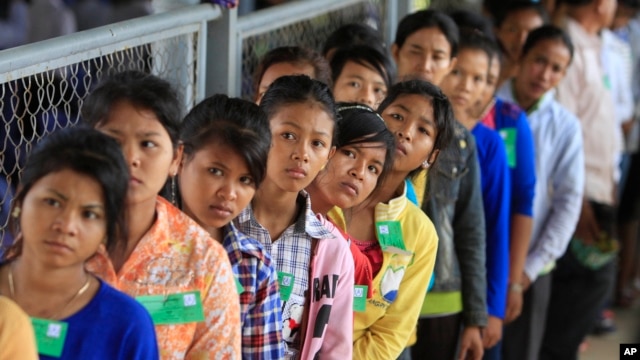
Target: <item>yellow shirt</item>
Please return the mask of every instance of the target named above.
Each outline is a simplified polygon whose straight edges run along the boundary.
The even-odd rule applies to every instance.
[[[433,270],[437,251],[438,237],[432,222],[418,207],[408,201],[404,194],[386,204],[380,203],[375,207],[375,221],[400,221],[401,231],[406,252],[391,250],[383,251],[383,263],[380,271],[373,280],[373,297],[367,300],[365,312],[354,313],[354,340],[353,359],[381,360],[396,359],[404,349],[415,327]],[[342,212],[335,208],[328,215],[340,226],[344,226],[345,222]]]
[[[34,333],[29,317],[23,312],[19,306],[4,296],[0,296],[0,360],[12,360],[16,359],[27,360],[37,360],[38,356],[35,342]]]

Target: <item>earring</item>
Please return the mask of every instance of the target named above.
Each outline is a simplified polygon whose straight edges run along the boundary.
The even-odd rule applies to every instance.
[[[430,164],[428,161],[429,160],[425,160],[422,164],[422,167],[426,169],[427,168],[429,168]]]
[[[21,208],[18,206],[16,206],[13,210],[11,215],[13,218],[17,218],[19,217],[21,212]]]
[[[171,178],[171,203],[175,206],[177,206],[176,191],[176,174],[174,174]]]

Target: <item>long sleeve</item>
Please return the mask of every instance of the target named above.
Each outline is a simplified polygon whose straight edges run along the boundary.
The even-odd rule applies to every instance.
[[[230,359],[239,359],[241,352],[240,319],[240,312],[239,299],[231,266],[226,253],[223,248],[220,246],[215,248],[215,252],[211,251],[203,261],[207,263],[210,273],[207,279],[205,288],[201,290],[205,321],[197,324],[192,344],[185,355],[185,359],[219,358]]]
[[[533,213],[532,209],[536,183],[535,164],[535,153],[532,133],[524,112],[521,112],[517,121],[516,150],[516,166],[511,172],[511,213],[532,217]]]
[[[545,266],[557,259],[564,253],[574,231],[580,214],[585,178],[585,172],[583,146],[579,122],[575,121],[565,121],[569,125],[562,131],[564,138],[556,142],[556,151],[559,157],[548,180],[551,189],[546,193],[537,194],[536,196],[549,196],[552,202],[547,214],[535,214],[539,221],[543,221],[542,230],[537,239],[531,241],[536,244],[530,249],[525,266],[525,273],[530,280],[534,281]]]
[[[482,199],[480,175],[480,169],[476,153],[475,143],[469,133],[467,140],[469,152],[466,162],[467,173],[462,177],[455,207],[455,216],[453,221],[455,250],[459,261],[462,284],[463,314],[463,319],[465,326],[485,326],[487,322],[486,297],[485,247],[486,235],[484,227],[479,225],[484,223],[484,213]]]
[[[414,251],[413,263],[410,256],[395,256],[395,260],[401,261],[406,257],[406,263],[395,263],[390,266],[397,270],[392,270],[384,264],[382,270],[386,273],[381,277],[383,282],[389,278],[400,276],[402,269],[406,269],[398,288],[396,298],[383,314],[379,314],[377,307],[385,301],[378,301],[380,290],[379,288],[373,298],[368,301],[367,312],[371,309],[371,313],[361,313],[356,316],[369,317],[377,317],[373,323],[365,329],[363,334],[354,341],[353,359],[380,360],[396,359],[405,347],[411,334],[414,330],[427,287],[433,271],[437,251],[438,237],[432,223],[422,213],[421,216],[411,223],[403,223],[402,226],[413,230],[404,237],[411,233],[413,244],[409,246],[409,240],[405,240],[408,249]],[[416,212],[420,210],[414,208]]]
[[[329,320],[324,337],[320,354],[320,358],[328,360],[332,359],[336,360],[351,359],[353,351],[353,304],[354,282],[354,270],[353,259],[350,251],[340,252],[343,256],[339,259],[341,271],[335,293],[334,301],[332,306]],[[324,241],[340,241],[345,242],[343,238]]]
[[[277,274],[274,268],[255,258],[253,258],[257,275],[255,286],[255,292],[248,291],[241,294],[241,303],[250,304],[242,328],[242,353],[243,359],[279,359],[284,357],[284,345],[282,337],[282,326],[281,303],[277,280]],[[254,298],[244,302],[245,296]]]
[[[497,133],[479,124],[473,132],[476,137],[476,141],[478,145],[478,155],[481,168],[482,191],[485,216],[486,238],[487,302],[488,313],[493,316],[503,318],[506,305],[506,291],[509,272],[509,238],[510,208],[510,180],[505,146]]]

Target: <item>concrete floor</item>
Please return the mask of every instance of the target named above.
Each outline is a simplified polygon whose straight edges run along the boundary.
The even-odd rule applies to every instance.
[[[614,309],[615,314],[615,320],[617,331],[613,333],[602,336],[590,336],[587,340],[588,346],[586,350],[579,355],[579,360],[614,360],[619,359],[619,344],[624,343],[636,343],[640,342],[639,334],[640,326],[640,304],[636,303],[631,309]]]

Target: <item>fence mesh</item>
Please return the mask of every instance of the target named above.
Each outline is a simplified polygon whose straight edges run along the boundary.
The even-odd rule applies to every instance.
[[[106,54],[96,58],[88,58],[72,63],[65,63],[63,58],[52,60],[51,64],[59,64],[58,67],[49,66],[48,71],[16,79],[0,84],[0,106],[2,121],[0,128],[0,219],[0,255],[12,241],[7,227],[12,196],[15,192],[27,154],[38,141],[55,130],[78,124],[83,101],[94,86],[107,76],[125,70],[138,70],[157,75],[171,82],[183,96],[185,109],[194,105],[198,67],[196,60],[198,33],[192,33],[158,40],[154,42]]]
[[[382,31],[385,19],[385,0],[369,0],[338,10],[326,13],[320,16],[279,28],[273,31],[244,38],[242,44],[242,73],[241,96],[248,100],[254,100],[255,96],[254,91],[253,76],[261,58],[269,51],[275,48],[283,46],[304,46],[321,52],[325,41],[331,33],[343,25],[351,23],[366,23]]]

